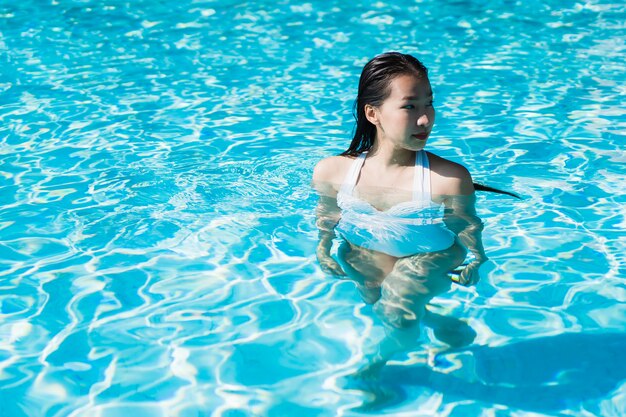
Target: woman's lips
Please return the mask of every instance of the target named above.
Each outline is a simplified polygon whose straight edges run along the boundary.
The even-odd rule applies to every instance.
[[[417,134],[411,135],[414,137],[418,139],[423,140],[427,139],[429,135],[426,133],[422,133],[424,134]]]

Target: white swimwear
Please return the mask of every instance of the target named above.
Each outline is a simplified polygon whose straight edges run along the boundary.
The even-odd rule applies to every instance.
[[[337,202],[341,212],[341,217],[335,229],[338,236],[357,246],[384,253],[396,257],[405,257],[420,253],[435,252],[449,248],[455,242],[455,234],[448,229],[443,221],[443,205],[431,202],[431,194],[429,160],[424,150],[416,152],[415,170],[413,188],[413,197],[411,201],[399,203],[384,211],[380,211],[365,201],[352,195],[368,152],[361,153],[354,161],[337,195]]]

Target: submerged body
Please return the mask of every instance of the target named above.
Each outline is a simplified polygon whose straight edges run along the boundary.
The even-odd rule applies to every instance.
[[[323,159],[314,167],[313,182],[320,195],[317,213],[317,223],[320,233],[317,254],[320,264],[325,271],[354,280],[365,302],[372,305],[389,330],[388,338],[380,344],[378,352],[372,356],[369,367],[380,368],[394,352],[416,344],[421,319],[427,318],[426,305],[436,295],[448,290],[451,284],[448,273],[464,262],[468,249],[476,258],[460,274],[459,281],[468,284],[478,281],[478,268],[486,259],[480,237],[482,224],[474,212],[474,188],[471,176],[463,166],[424,150],[434,122],[433,94],[425,67],[412,56],[388,52],[377,57],[366,65],[361,75],[356,106],[357,124],[354,138],[348,150],[340,155]],[[456,344],[460,339],[452,337],[447,343]]]
[[[350,259],[343,259],[364,277],[382,282],[393,269],[397,261],[412,255],[438,252],[462,244],[473,252],[478,262],[487,260],[479,240],[462,235],[469,223],[475,228],[483,227],[476,219],[473,203],[474,189],[471,174],[462,166],[424,150],[435,118],[432,102],[432,90],[427,77],[401,73],[390,81],[388,97],[378,106],[365,106],[364,113],[369,122],[376,127],[376,136],[370,148],[355,155],[344,154],[324,159],[315,166],[313,180],[320,195],[320,204],[318,208],[318,225],[321,231],[318,257],[325,270],[342,275],[346,273],[331,255],[332,241],[337,235],[342,236],[349,242],[351,250],[343,252]],[[477,265],[465,269],[461,279],[468,283],[476,280]],[[455,260],[437,269],[437,275],[443,276],[460,264]],[[405,223],[407,211],[411,213],[408,217],[418,222],[421,217],[423,224]],[[442,213],[444,208],[447,212],[447,222]]]

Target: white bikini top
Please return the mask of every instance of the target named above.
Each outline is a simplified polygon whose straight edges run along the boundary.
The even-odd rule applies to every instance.
[[[338,234],[355,245],[399,257],[403,257],[418,253],[431,252],[445,249],[451,246],[455,238],[454,234],[443,223],[443,206],[433,203],[431,199],[430,173],[428,157],[425,151],[421,150],[416,153],[415,171],[413,185],[412,200],[397,204],[383,211],[377,209],[367,202],[352,195],[368,152],[361,153],[353,162],[337,195],[337,202],[341,211],[341,218],[336,227]]]

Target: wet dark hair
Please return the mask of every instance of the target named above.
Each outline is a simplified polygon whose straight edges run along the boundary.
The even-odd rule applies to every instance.
[[[357,156],[372,147],[376,134],[376,127],[368,121],[365,115],[365,105],[380,106],[390,96],[390,83],[396,77],[402,75],[414,75],[418,77],[427,77],[427,69],[420,61],[411,55],[394,52],[388,52],[376,56],[365,65],[360,76],[357,99],[355,100],[353,113],[356,121],[356,125],[353,138],[348,149],[339,155]]]

